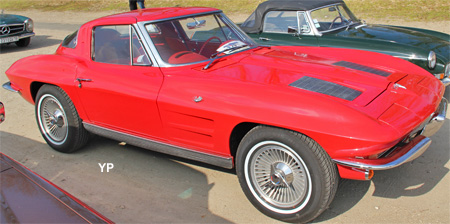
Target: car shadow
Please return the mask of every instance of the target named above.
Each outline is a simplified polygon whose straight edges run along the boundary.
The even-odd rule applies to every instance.
[[[449,173],[449,169],[445,165],[450,159],[449,151],[450,149],[450,141],[448,137],[450,134],[450,120],[447,115],[445,123],[441,128],[438,133],[431,137],[432,143],[428,150],[418,158],[397,168],[381,171],[375,171],[375,175],[371,181],[344,180],[341,178],[336,195],[329,208],[313,222],[320,222],[332,219],[343,214],[351,209],[364,197],[379,197],[389,199],[394,199],[402,197],[413,197],[423,195],[430,191]],[[389,203],[388,199],[385,203]]]
[[[229,223],[229,221],[212,213],[208,208],[208,193],[214,187],[214,183],[209,183],[205,174],[173,160],[170,156],[127,145],[123,145],[115,141],[95,136],[86,147],[74,153],[66,154],[54,151],[47,144],[6,132],[0,131],[1,148],[2,152],[33,170],[75,196],[113,221],[120,223],[137,223],[141,222],[162,223]],[[108,173],[105,168],[102,173],[100,166],[108,163],[114,166]]]
[[[55,51],[57,46],[60,44],[62,40],[58,39],[54,39],[47,35],[37,35],[31,38],[31,40],[30,45],[26,47],[17,47],[15,43],[5,44],[0,45],[0,53],[3,54],[18,52],[23,51],[35,50],[38,49],[53,46],[55,46]]]

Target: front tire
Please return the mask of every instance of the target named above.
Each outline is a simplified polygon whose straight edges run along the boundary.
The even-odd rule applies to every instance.
[[[267,126],[257,126],[244,137],[239,146],[236,161],[236,169],[240,184],[247,197],[255,207],[265,214],[273,218],[288,222],[308,222],[320,215],[330,204],[337,190],[338,180],[336,167],[326,152],[314,141],[306,136],[296,132]]]
[[[60,87],[49,85],[44,85],[39,90],[36,97],[35,113],[37,122],[41,133],[47,143],[55,150],[66,153],[74,152],[86,144],[89,136],[88,132],[84,128],[76,110],[75,107],[67,94]]]
[[[18,47],[26,47],[30,44],[31,40],[31,37],[27,37],[29,38],[25,38],[21,39],[15,43]]]

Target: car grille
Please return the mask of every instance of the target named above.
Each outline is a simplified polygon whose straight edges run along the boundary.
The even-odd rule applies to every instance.
[[[387,77],[391,75],[391,73],[378,69],[362,65],[355,63],[344,61],[340,61],[333,64],[334,65],[335,65],[348,68],[366,72],[378,75],[385,77]]]
[[[351,101],[358,97],[362,92],[357,90],[334,83],[311,77],[305,76],[294,82],[289,85],[295,87],[302,89],[311,91],[328,95],[340,98],[346,100]]]
[[[0,26],[0,36],[5,36],[12,35],[23,32],[24,30],[24,24],[15,24],[13,25],[6,25]]]

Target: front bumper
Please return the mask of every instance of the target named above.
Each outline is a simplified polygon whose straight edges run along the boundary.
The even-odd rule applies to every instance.
[[[443,84],[445,87],[449,85],[450,85],[450,78],[448,77],[445,78],[441,80]]]
[[[0,44],[7,44],[16,42],[20,40],[21,39],[27,38],[35,36],[35,33],[33,32],[29,33],[24,33],[19,35],[15,35],[4,37],[0,37]]]
[[[11,82],[7,82],[3,84],[2,87],[7,90],[15,93],[19,93],[20,91],[21,90],[17,88],[12,86]]]
[[[448,63],[444,66],[444,70],[440,73],[435,73],[434,75],[437,79],[441,80],[441,81],[445,87],[449,85],[450,85],[450,63]]]
[[[334,159],[334,162],[343,166],[365,170],[383,170],[390,169],[411,161],[417,158],[425,152],[431,143],[431,139],[429,137],[435,134],[442,126],[444,124],[448,106],[448,101],[444,98],[443,98],[437,110],[430,118],[422,130],[412,139],[407,142],[409,143],[402,143],[392,149],[388,150],[389,154],[377,159],[368,159],[346,158],[342,158]]]

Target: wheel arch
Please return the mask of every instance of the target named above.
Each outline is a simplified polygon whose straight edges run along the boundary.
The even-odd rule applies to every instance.
[[[32,97],[32,101],[33,100],[35,104],[36,102],[36,97],[39,90],[42,86],[47,84],[50,85],[54,85],[52,84],[41,82],[32,82],[30,86],[30,93]]]
[[[47,85],[55,86],[60,88],[68,94],[68,96],[74,105],[77,112],[81,119],[83,120],[87,119],[87,117],[79,101],[79,99],[72,91],[68,91],[67,89],[62,87],[62,86],[47,82],[43,82],[35,81],[30,84],[30,92],[33,102],[36,103],[36,98],[39,90],[42,86]]]
[[[316,140],[307,134],[300,131],[282,127],[273,125],[269,125],[260,123],[246,122],[242,122],[235,126],[232,131],[230,135],[229,140],[230,153],[234,160],[233,162],[235,163],[238,148],[240,143],[246,134],[252,130],[254,128],[258,126],[272,127],[275,128],[282,130],[291,131],[305,136],[311,139],[320,145]]]

